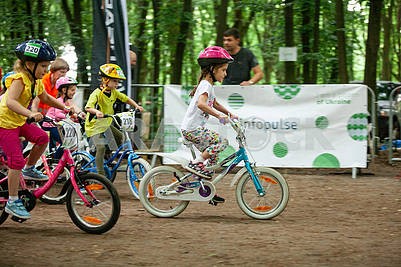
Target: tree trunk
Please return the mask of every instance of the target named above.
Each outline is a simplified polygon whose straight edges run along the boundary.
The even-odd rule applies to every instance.
[[[160,0],[154,0],[152,1],[153,5],[154,16],[153,23],[153,28],[154,32],[153,37],[153,48],[152,50],[154,58],[153,65],[154,69],[153,76],[153,83],[158,84],[159,79],[160,67],[160,36],[158,28],[159,20],[159,16],[160,4],[161,6]]]
[[[138,51],[137,56],[137,62],[136,71],[137,82],[140,83],[144,80],[143,70],[145,66],[143,56],[146,50],[146,47],[147,43],[145,39],[146,38],[140,38],[145,35],[146,23],[147,9],[148,11],[149,2],[146,0],[140,0],[138,4],[138,7],[140,10],[139,26],[136,43]],[[138,92],[135,92],[135,96],[136,94]]]
[[[301,9],[302,17],[301,39],[302,45],[302,59],[303,73],[302,71],[303,79],[303,83],[308,84],[312,83],[311,76],[311,68],[310,70],[311,62],[311,56],[310,58],[311,50],[311,46],[310,42],[311,38],[311,10],[312,8],[309,1],[303,1],[302,4],[302,11]]]
[[[241,4],[241,0],[233,0],[234,4],[234,20],[233,27],[238,29],[242,38],[243,30],[243,20],[244,22],[242,8]]]
[[[185,50],[186,42],[190,26],[190,22],[192,21],[192,0],[184,0],[184,4],[182,13],[180,26],[177,43],[175,53],[174,63],[172,64],[173,68],[173,74],[172,72],[171,82],[174,84],[181,84],[182,69],[183,59]]]
[[[343,0],[336,0],[336,26],[337,46],[338,68],[339,82],[344,84],[349,82],[348,81],[347,64],[346,47],[345,28],[344,15],[344,11]]]
[[[391,63],[390,54],[391,44],[392,26],[392,22],[391,24],[394,2],[394,0],[390,0],[390,5],[387,10],[387,14],[383,11],[384,16],[383,17],[383,43],[382,64],[381,79],[390,81],[391,79]]]
[[[45,21],[46,21],[44,17],[47,13],[44,2],[43,0],[38,0],[37,3],[37,9],[36,13],[38,17],[38,38],[43,40],[44,38],[45,40],[45,34],[44,25]]]
[[[25,33],[27,38],[34,36],[36,36],[33,22],[32,17],[33,15],[31,1],[29,0],[25,0],[25,6],[27,18],[26,16],[25,21],[21,22],[25,25],[26,25],[26,33]]]
[[[379,43],[380,45],[380,38],[381,12],[383,4],[383,0],[371,0],[370,3],[369,14],[368,31],[368,35],[366,43],[366,49],[364,79],[364,83],[375,91],[377,96],[376,88],[377,66]]]
[[[395,78],[397,81],[401,81],[401,0],[397,0],[397,2],[396,6],[398,6],[397,14],[396,15],[397,20],[396,29],[394,32],[393,40],[395,40],[394,43],[394,52],[396,60],[397,68],[398,72],[395,74]]]
[[[219,46],[223,46],[223,35],[224,31],[228,28],[227,25],[227,16],[228,0],[221,0],[220,3],[217,1],[214,2],[215,12],[216,32],[216,37],[215,44]]]
[[[273,35],[270,29],[275,28],[277,24],[272,13],[272,12],[265,11],[263,14],[263,20],[266,26],[263,32],[260,32],[257,26],[255,26],[255,30],[258,40],[261,45],[262,57],[263,63],[264,81],[266,84],[270,84],[272,79],[273,67],[275,64],[275,56],[271,56],[277,51],[272,37]]]
[[[84,39],[83,34],[83,29],[81,13],[82,8],[81,5],[82,1],[78,0],[73,0],[73,12],[72,12],[67,0],[62,0],[62,5],[71,33],[71,44],[75,47],[75,51],[78,56],[77,80],[81,83],[88,83],[88,73],[86,69],[87,65],[86,48],[84,43],[82,40]]]
[[[285,0],[284,16],[285,22],[285,43],[286,47],[293,47],[294,45],[294,21],[293,6],[295,2],[294,0]],[[295,62],[291,61],[286,61],[285,64],[285,79],[284,83],[296,83],[295,72]]]
[[[320,16],[320,0],[315,0],[314,7],[313,37],[313,46],[312,50],[313,54],[311,65],[311,82],[313,83],[317,83],[318,71],[318,62],[319,42],[320,30],[319,26]]]

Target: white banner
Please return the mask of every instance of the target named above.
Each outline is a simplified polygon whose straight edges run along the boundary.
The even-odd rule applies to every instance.
[[[232,112],[240,117],[246,127],[248,150],[258,165],[275,167],[347,168],[356,167],[365,168],[367,160],[367,126],[368,122],[367,99],[367,89],[366,85],[351,84],[333,85],[267,85],[243,87],[239,86],[216,86],[215,91],[218,101]],[[189,102],[188,91],[177,85],[166,85],[164,92],[164,152],[173,152],[190,157],[189,150],[176,141],[180,136],[180,126]],[[219,125],[217,119],[211,116],[206,126],[217,131],[229,140],[230,147],[221,154],[222,159],[238,148],[233,131],[229,126]]]

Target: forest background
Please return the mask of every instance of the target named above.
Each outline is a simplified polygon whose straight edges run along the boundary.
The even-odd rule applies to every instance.
[[[138,55],[138,62],[135,71],[135,82],[149,84],[174,84],[193,85],[197,83],[199,68],[196,63],[197,54],[204,48],[210,45],[222,45],[223,33],[228,27],[235,27],[240,30],[244,47],[250,48],[256,55],[265,74],[262,84],[288,83],[309,84],[347,83],[358,79],[375,90],[376,80],[401,81],[401,0],[352,0],[348,1],[336,0],[211,0],[129,0],[127,6],[130,40]],[[16,44],[30,38],[45,39],[54,45],[60,55],[68,45],[72,45],[77,55],[77,79],[82,83],[88,83],[90,75],[93,27],[92,18],[92,2],[101,0],[17,0],[13,1],[1,0],[0,20],[0,66],[5,72],[11,70],[15,57],[12,52]],[[279,47],[296,47],[298,55],[297,61],[279,62]]]

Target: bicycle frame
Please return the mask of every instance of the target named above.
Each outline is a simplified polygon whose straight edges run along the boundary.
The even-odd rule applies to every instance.
[[[109,169],[111,174],[112,174],[117,171],[117,170],[120,166],[122,161],[127,155],[128,153],[128,162],[129,168],[133,168],[132,164],[132,160],[134,160],[138,158],[140,158],[140,156],[136,154],[133,148],[129,135],[128,131],[125,130],[121,128],[121,126],[116,119],[115,115],[111,115],[105,114],[104,118],[111,117],[116,124],[117,125],[118,125],[123,134],[123,142],[117,149],[108,160],[104,162],[104,167],[105,165]],[[87,166],[94,165],[95,158],[89,153],[83,151],[80,153],[85,153],[91,160],[87,164],[82,166],[83,169],[87,168]],[[110,169],[108,166],[110,163],[114,161],[118,156],[118,159],[117,164]],[[95,171],[97,170],[93,170],[91,171]]]
[[[252,165],[256,165],[250,163],[246,150],[245,145],[245,137],[242,131],[236,123],[232,119],[228,119],[231,125],[237,133],[236,139],[239,145],[239,149],[226,158],[216,165],[219,167],[221,167],[230,162],[231,162],[227,167],[214,178],[210,181],[214,186],[218,183],[235,167],[241,162],[243,161],[246,170],[251,176],[254,186],[260,197],[265,195],[265,191],[262,186],[259,179],[255,173]],[[194,148],[192,143],[184,143],[191,151],[193,158],[195,158],[195,153]],[[193,173],[188,173],[190,174],[184,176],[184,179],[186,178],[190,177]],[[170,185],[172,186],[177,185],[177,180]],[[181,179],[178,183],[180,183],[183,179]],[[236,180],[236,175],[233,179]]]
[[[139,154],[138,156],[134,151],[130,140],[128,136],[128,133],[124,131],[125,136],[125,140],[117,149],[108,160],[104,162],[104,166],[107,166],[117,158],[118,158],[117,164],[110,169],[109,169],[111,173],[114,173],[118,169],[121,164],[122,160],[128,155],[128,163],[130,168],[132,168],[133,167],[131,161],[132,160],[139,158]],[[95,159],[92,155],[85,151],[80,151],[80,152],[85,154],[92,159],[88,163],[82,166],[84,169],[94,163]]]
[[[49,175],[49,179],[46,183],[39,187],[33,189],[31,192],[35,197],[35,198],[39,198],[48,192],[49,190],[57,181],[58,176],[61,174],[66,166],[68,167],[71,175],[70,180],[75,190],[86,206],[93,206],[84,196],[81,192],[77,183],[75,175],[75,168],[74,161],[72,157],[70,149],[64,149],[63,154],[58,164],[52,173],[45,159],[43,162],[45,165],[46,170]],[[27,189],[27,185],[21,173],[20,177],[20,181],[21,189],[23,190]],[[0,183],[6,182],[8,175],[0,180]],[[1,201],[5,202],[8,200],[4,198],[0,200]],[[91,194],[90,189],[87,193]]]
[[[211,181],[213,184],[217,184],[219,182],[235,167],[242,161],[244,161],[245,167],[250,175],[257,191],[260,196],[264,196],[265,194],[264,190],[260,183],[259,179],[256,175],[249,160],[248,156],[244,147],[240,146],[238,150],[219,163],[218,165],[221,166],[231,161],[232,161],[228,166]]]

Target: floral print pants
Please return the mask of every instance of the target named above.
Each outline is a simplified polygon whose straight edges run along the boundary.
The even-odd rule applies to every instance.
[[[208,165],[213,165],[217,164],[218,154],[224,150],[228,145],[228,140],[224,138],[223,140],[218,133],[212,130],[203,127],[199,127],[194,130],[188,131],[182,130],[183,137],[187,140],[193,143],[194,146],[201,152],[206,151],[210,156],[208,161]]]

